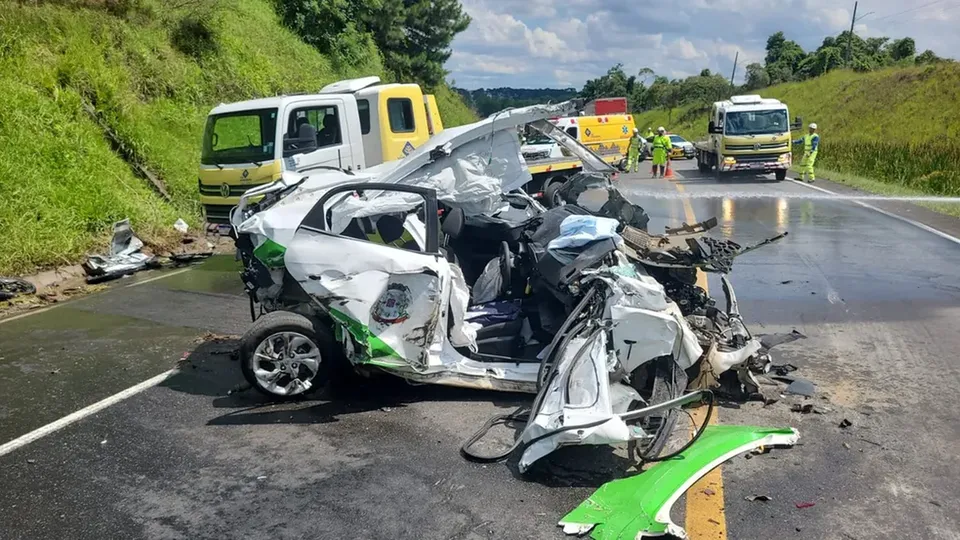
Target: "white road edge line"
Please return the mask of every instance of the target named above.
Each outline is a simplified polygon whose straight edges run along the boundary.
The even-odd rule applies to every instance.
[[[55,304],[23,313],[4,319],[0,319],[0,325],[33,315],[39,314],[64,305],[68,305],[74,301],[74,298],[69,301]],[[119,288],[127,288],[134,287],[183,273],[191,269],[191,267],[185,268],[157,276],[121,287]]]
[[[955,237],[944,232],[914,220],[893,213],[861,201],[852,200],[851,202],[860,206],[877,212],[889,217],[899,220],[950,241],[956,244],[960,245],[960,238]],[[815,190],[825,193],[835,195],[840,195],[840,194],[821,187],[798,181],[793,179],[788,179],[793,183]]]
[[[120,402],[162,382],[179,370],[174,368],[142,382],[68,415],[8,442],[0,446],[0,457],[48,435],[66,427],[84,418],[92,415],[110,406]]]

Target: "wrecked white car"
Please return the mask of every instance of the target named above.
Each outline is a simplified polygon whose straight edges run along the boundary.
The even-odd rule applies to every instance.
[[[415,382],[538,394],[519,442],[523,449],[520,470],[563,445],[631,443],[648,459],[660,453],[681,405],[701,399],[701,389],[686,393],[690,375],[700,389],[712,386],[722,373],[731,369],[750,392],[752,372],[765,370],[770,358],[741,322],[731,286],[724,280],[728,308],[721,311],[695,282],[696,268],[725,272],[741,246],[702,235],[716,222],[687,226],[662,236],[646,234],[646,212],[623,198],[610,179],[614,171],[596,155],[545,120],[574,110],[571,104],[510,109],[475,124],[446,130],[404,159],[355,173],[333,169],[304,171],[247,193],[231,217],[245,269],[242,274],[255,322],[242,338],[241,366],[252,387],[273,397],[292,397],[328,383],[337,368],[385,372]],[[583,160],[585,172],[571,179],[560,192],[564,204],[547,210],[518,189],[531,179],[521,155],[516,129],[528,123]],[[597,209],[577,204],[580,195],[589,190],[606,196]]]

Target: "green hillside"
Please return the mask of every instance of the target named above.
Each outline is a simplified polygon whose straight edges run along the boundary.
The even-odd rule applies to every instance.
[[[287,92],[315,90],[334,80],[376,74],[387,80],[378,51],[371,45],[364,64],[336,65],[281,26],[269,0],[210,1],[206,0],[78,0],[54,3],[0,1],[0,158],[0,221],[4,249],[0,250],[0,274],[23,273],[42,267],[75,262],[105,239],[111,222],[129,216],[137,232],[146,242],[161,245],[172,240],[172,223],[180,216],[196,228],[201,220],[195,181],[204,116],[215,104]],[[436,91],[445,126],[459,125],[475,118],[455,93],[442,87]],[[170,196],[169,203],[132,170],[130,159],[160,176]],[[120,144],[112,146],[104,134],[106,129],[116,134]],[[96,120],[86,109],[96,108]]]
[[[790,107],[791,116],[801,116],[805,123],[817,122],[822,136],[821,150],[818,155],[818,166],[843,173],[862,176],[932,194],[960,195],[960,63],[943,63],[924,67],[896,68],[867,73],[836,70],[825,75],[801,82],[778,85],[757,91],[762,96],[780,99]],[[669,111],[655,110],[636,115],[636,123],[642,129],[661,125],[692,140],[702,139],[706,133],[708,109],[701,106],[686,106]]]

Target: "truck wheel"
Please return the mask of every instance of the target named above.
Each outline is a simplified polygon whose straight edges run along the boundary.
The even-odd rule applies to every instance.
[[[276,399],[290,399],[326,385],[334,368],[341,360],[342,354],[336,347],[330,330],[299,314],[283,311],[275,311],[266,314],[256,320],[241,338],[240,355],[241,370],[246,380],[258,391]]]
[[[564,201],[560,198],[559,191],[566,180],[563,176],[550,182],[544,191],[542,202],[548,208],[554,208],[563,205]]]
[[[779,169],[775,171],[775,179],[779,182],[785,180],[787,172],[786,169]]]
[[[699,154],[696,156],[698,169],[700,172],[705,174],[710,172],[711,165],[703,160]]]

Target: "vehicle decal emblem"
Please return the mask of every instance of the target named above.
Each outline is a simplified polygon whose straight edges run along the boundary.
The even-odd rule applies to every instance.
[[[393,283],[388,286],[386,290],[377,301],[372,310],[371,317],[377,322],[386,325],[402,323],[408,319],[409,315],[407,310],[412,301],[412,296],[409,288],[403,284]]]
[[[222,183],[220,187],[220,192],[221,196],[225,198],[230,196],[231,188],[230,190],[230,185],[226,183]]]
[[[247,179],[249,175],[249,174],[248,170],[244,169],[241,175],[243,179]]]
[[[754,150],[760,150],[761,148],[761,144],[759,143],[757,143],[753,145]]]
[[[590,135],[591,137],[591,131],[588,127],[585,131],[585,135],[589,137]]]
[[[623,125],[622,128],[622,133],[624,134],[628,134],[628,127],[625,125]]]
[[[406,156],[408,155],[415,150],[415,147],[408,141],[407,141],[402,150],[403,155]]]

